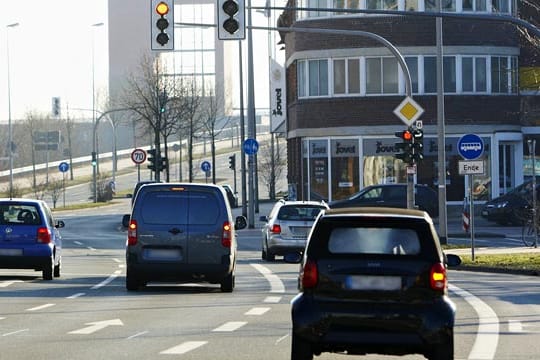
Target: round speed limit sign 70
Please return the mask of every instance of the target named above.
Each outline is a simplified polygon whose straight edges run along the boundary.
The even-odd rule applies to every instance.
[[[142,149],[134,149],[131,154],[131,158],[132,160],[135,164],[139,164],[143,163],[146,159],[146,151]]]

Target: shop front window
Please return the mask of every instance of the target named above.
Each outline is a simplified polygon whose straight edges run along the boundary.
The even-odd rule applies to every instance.
[[[341,199],[346,198],[359,191],[359,162],[358,139],[337,139],[331,141],[332,156],[331,160],[332,176],[332,200]]]
[[[365,139],[363,142],[363,186],[392,183],[402,183],[406,182],[406,171],[405,164],[400,160],[396,159],[394,155],[397,151],[394,138],[389,138],[385,139]]]
[[[307,198],[311,200],[329,200],[328,187],[328,174],[329,169],[328,162],[328,140],[311,140],[308,142],[309,166],[309,193]]]

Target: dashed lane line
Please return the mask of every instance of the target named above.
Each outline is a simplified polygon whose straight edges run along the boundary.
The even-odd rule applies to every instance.
[[[171,355],[181,355],[198,348],[208,343],[206,342],[208,341],[188,341],[190,342],[185,342],[179,345],[160,352],[160,354]]]
[[[241,321],[232,321],[224,324],[212,330],[212,332],[230,332],[235,331],[247,324],[247,322]]]
[[[255,307],[246,312],[245,315],[252,316],[259,316],[264,314],[270,310],[270,308],[268,307]]]
[[[56,305],[52,303],[47,303],[49,304],[46,304],[38,306],[31,308],[26,309],[26,311],[36,311],[40,310],[54,306]]]

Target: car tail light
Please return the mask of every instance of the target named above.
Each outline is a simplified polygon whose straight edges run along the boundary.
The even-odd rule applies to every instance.
[[[51,234],[48,228],[46,227],[39,227],[37,231],[37,242],[40,243],[47,244],[51,242]]]
[[[281,232],[281,228],[279,224],[274,224],[271,228],[271,233],[278,234],[282,233]]]
[[[430,272],[430,287],[434,290],[441,291],[445,291],[447,286],[447,280],[446,267],[441,263],[437,263],[432,266]]]
[[[127,244],[128,246],[132,246],[137,244],[137,221],[135,220],[130,220],[130,221],[127,232],[128,238]]]
[[[302,288],[306,289],[307,288],[312,288],[316,286],[318,281],[318,272],[317,263],[312,260],[308,260],[304,266],[300,275],[301,279]]]
[[[229,221],[225,221],[223,225],[223,229],[222,238],[221,242],[223,247],[230,248],[232,244],[232,229],[231,225]]]

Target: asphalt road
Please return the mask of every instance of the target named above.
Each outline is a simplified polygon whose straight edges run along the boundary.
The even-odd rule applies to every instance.
[[[0,343],[2,359],[146,359],[150,358],[209,359],[290,359],[290,301],[295,294],[298,265],[278,261],[270,263],[261,260],[259,228],[239,231],[239,256],[236,288],[232,294],[221,293],[218,285],[198,284],[183,285],[154,283],[140,292],[126,292],[125,287],[125,269],[124,256],[125,232],[120,226],[121,215],[129,209],[129,199],[123,199],[114,205],[78,211],[58,212],[56,216],[65,220],[62,277],[48,282],[41,280],[40,274],[29,270],[0,270]],[[540,284],[537,277],[457,271],[450,272],[450,295],[458,307],[455,331],[456,359],[535,359],[540,352]],[[371,355],[366,357],[346,357],[353,359],[396,359],[417,360],[422,356],[390,357]],[[342,359],[343,355],[325,354],[319,359]]]

